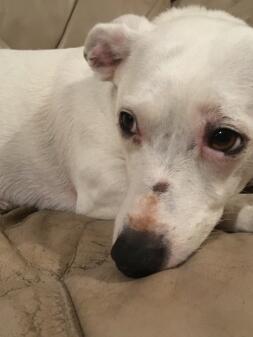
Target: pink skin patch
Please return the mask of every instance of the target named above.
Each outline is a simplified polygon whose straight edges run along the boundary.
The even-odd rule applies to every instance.
[[[87,58],[91,66],[96,68],[105,67],[113,67],[119,64],[126,55],[126,51],[124,48],[124,43],[126,39],[125,35],[121,32],[115,32],[115,30],[111,36],[104,36],[103,32],[101,32],[101,37],[97,39],[96,43],[94,45],[91,49],[87,56]]]
[[[88,56],[88,60],[92,67],[98,68],[101,67],[108,67],[113,66],[120,62],[121,60],[118,55],[118,57],[114,55],[109,45],[105,43],[99,43],[93,48],[91,52]]]
[[[139,131],[139,133],[133,136],[133,142],[137,145],[141,145],[142,143],[142,137],[140,133]]]

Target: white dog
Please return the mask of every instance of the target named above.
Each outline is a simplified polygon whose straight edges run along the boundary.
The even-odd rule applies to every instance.
[[[0,52],[1,75],[0,104],[1,127],[0,138],[0,179],[2,207],[9,205],[34,205],[40,208],[64,209],[100,218],[116,218],[112,256],[120,270],[129,276],[138,277],[180,264],[199,247],[222,217],[225,208],[232,198],[238,198],[238,194],[253,177],[253,29],[242,21],[220,11],[211,11],[197,7],[174,9],[162,14],[152,22],[142,17],[130,15],[120,17],[111,23],[95,25],[87,37],[84,55],[88,62],[84,61],[82,48],[48,51],[26,51],[4,50]],[[253,213],[252,206],[235,201],[235,208],[229,204],[229,216],[233,220],[234,230],[252,231],[253,225]],[[94,76],[93,71],[100,76]]]

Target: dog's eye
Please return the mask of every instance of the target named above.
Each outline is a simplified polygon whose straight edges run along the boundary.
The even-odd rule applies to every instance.
[[[137,124],[136,119],[134,115],[127,111],[121,111],[119,117],[119,124],[121,129],[126,136],[132,136],[136,134],[137,132]]]
[[[239,153],[243,148],[244,142],[243,138],[239,133],[232,129],[228,128],[218,128],[209,135],[208,140],[208,146],[213,149],[217,151],[223,152],[224,154],[231,155]]]

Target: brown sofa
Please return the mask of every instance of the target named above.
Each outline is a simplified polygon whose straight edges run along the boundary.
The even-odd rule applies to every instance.
[[[31,209],[19,208],[0,216],[0,337],[156,337],[253,337],[253,234],[229,234],[216,230],[199,251],[190,259],[180,267],[137,280],[128,279],[118,272],[109,256],[113,222],[97,220],[62,212],[38,211]],[[91,0],[0,0],[0,28],[1,46],[7,48],[51,48],[81,45],[87,31],[95,22],[108,20],[123,13],[132,12],[146,15],[152,17],[169,6],[168,1],[160,0],[109,0],[103,1]],[[182,0],[173,2],[176,6],[196,3],[200,3],[210,7],[226,9],[253,23],[253,0]]]

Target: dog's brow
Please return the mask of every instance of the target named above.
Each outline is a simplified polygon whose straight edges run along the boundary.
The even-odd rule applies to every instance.
[[[200,103],[198,108],[200,112],[204,115],[220,115],[221,113],[221,106],[217,104],[211,103],[202,103],[201,105]]]
[[[211,125],[214,124],[233,124],[233,119],[227,116],[223,113],[221,105],[213,103],[203,103],[198,106],[198,112],[199,110],[201,116],[205,121]]]

